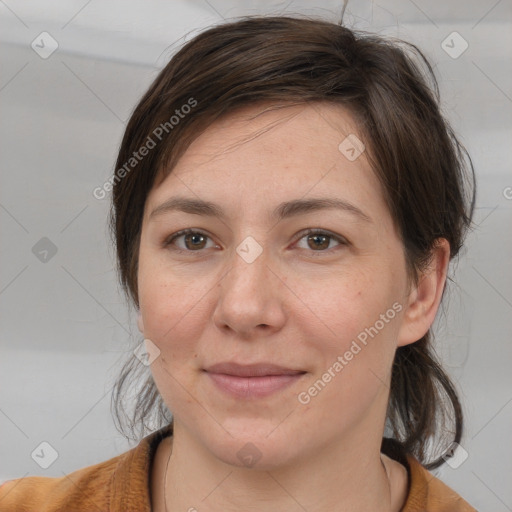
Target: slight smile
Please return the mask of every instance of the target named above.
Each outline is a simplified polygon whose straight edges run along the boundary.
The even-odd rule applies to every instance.
[[[295,370],[276,365],[269,363],[263,363],[246,365],[230,362],[214,364],[204,370],[213,383],[223,392],[236,398],[262,398],[284,389],[300,379],[306,372],[302,370]]]

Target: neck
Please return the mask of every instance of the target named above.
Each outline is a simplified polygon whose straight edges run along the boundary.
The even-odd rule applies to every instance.
[[[330,510],[341,510],[346,511],[367,510],[387,512],[398,509],[389,475],[389,458],[385,464],[380,455],[381,436],[368,437],[366,429],[360,428],[346,439],[325,445],[314,454],[268,470],[233,466],[218,459],[195,439],[183,425],[175,421],[172,448],[166,469],[165,488],[166,512],[185,511],[207,511],[222,510],[228,512],[243,510],[250,512],[269,511],[290,512],[302,509],[311,512]]]

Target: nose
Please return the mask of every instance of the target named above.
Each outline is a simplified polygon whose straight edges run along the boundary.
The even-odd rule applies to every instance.
[[[286,320],[283,302],[286,298],[286,288],[283,277],[273,268],[278,266],[271,262],[267,251],[263,250],[253,261],[245,256],[243,252],[234,251],[228,262],[227,267],[216,289],[215,299],[216,303],[212,319],[216,326],[223,331],[231,331],[237,334],[240,338],[251,339],[271,334],[281,329]]]

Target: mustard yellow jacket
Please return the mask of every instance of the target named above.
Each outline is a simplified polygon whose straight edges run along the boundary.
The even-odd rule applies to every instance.
[[[172,424],[147,436],[136,446],[127,452],[103,462],[80,469],[62,477],[27,477],[11,480],[0,485],[0,512],[151,512],[150,476],[155,452],[161,440],[172,435]],[[429,472],[413,457],[408,456],[409,490],[407,500],[401,512],[478,512],[452,490]]]

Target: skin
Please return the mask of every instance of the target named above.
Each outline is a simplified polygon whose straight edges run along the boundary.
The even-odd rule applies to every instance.
[[[404,249],[377,180],[364,153],[351,162],[337,148],[348,134],[359,134],[352,116],[342,107],[322,103],[267,111],[261,106],[243,109],[211,125],[187,150],[171,173],[158,179],[146,200],[139,251],[138,286],[140,305],[139,329],[161,352],[150,366],[156,385],[174,417],[175,435],[159,445],[153,470],[152,498],[155,511],[167,511],[241,511],[399,510],[406,499],[407,475],[404,466],[380,454],[394,353],[398,347],[419,340],[433,323],[444,285],[449,258],[449,243],[441,239],[430,266],[415,286],[407,280]],[[300,380],[269,397],[244,400],[227,396],[215,387],[202,368],[223,361],[249,363],[266,361],[306,372]],[[298,401],[298,394],[308,390],[366,328],[371,326],[397,302],[402,308],[307,405]],[[355,205],[370,218],[368,222],[347,211],[328,209],[308,212],[276,222],[268,214],[282,201],[322,197],[338,197]],[[226,219],[175,211],[149,217],[152,211],[168,199],[178,195],[215,202],[225,210]],[[262,253],[250,264],[235,251],[249,235],[262,247]],[[249,442],[257,448],[260,458],[254,466],[246,467],[236,454]],[[192,241],[183,236],[166,245],[169,236],[185,228],[199,229],[207,238]],[[332,238],[312,240],[302,232],[311,227],[343,238],[343,244]]]

